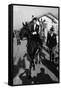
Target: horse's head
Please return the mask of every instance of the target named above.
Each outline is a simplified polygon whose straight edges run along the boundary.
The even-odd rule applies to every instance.
[[[23,25],[23,26],[20,31],[19,35],[21,40],[24,38],[29,38],[30,34],[30,32],[29,28],[28,23],[24,23],[26,24],[22,23]]]

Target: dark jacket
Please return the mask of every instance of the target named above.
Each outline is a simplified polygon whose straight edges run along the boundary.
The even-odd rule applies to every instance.
[[[57,34],[53,33],[52,37],[49,31],[48,33],[47,36],[47,41],[46,45],[50,48],[51,48],[51,49],[57,45],[56,35]]]

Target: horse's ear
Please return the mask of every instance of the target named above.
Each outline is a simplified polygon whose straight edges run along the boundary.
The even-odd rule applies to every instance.
[[[23,27],[24,26],[24,22],[22,22]]]

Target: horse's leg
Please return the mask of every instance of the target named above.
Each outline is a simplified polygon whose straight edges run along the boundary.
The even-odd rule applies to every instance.
[[[35,60],[36,53],[37,51],[37,47],[35,47],[33,53],[33,57],[32,61],[33,65],[33,70],[35,70],[35,62],[37,65],[37,60]]]
[[[39,52],[39,63],[42,64],[42,47],[40,47]]]
[[[31,44],[29,40],[28,45],[28,50],[27,50],[29,54],[31,59],[30,64],[30,71],[33,66],[33,70],[35,70],[34,60],[34,56],[36,51],[35,47],[35,43],[32,39],[31,42],[32,40]]]
[[[35,69],[35,68],[33,60],[31,60],[30,63],[29,74],[29,78],[31,78],[31,72],[32,66],[34,71]]]
[[[32,62],[30,60],[30,65],[28,75],[29,80],[31,78],[31,74]]]
[[[36,55],[35,64],[39,63],[38,62],[38,56],[37,58],[38,52],[38,48],[36,51],[35,57]]]
[[[34,71],[35,69],[34,58],[33,57],[31,64],[31,68],[32,66]]]

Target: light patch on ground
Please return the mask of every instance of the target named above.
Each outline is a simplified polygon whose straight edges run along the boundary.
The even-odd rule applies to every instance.
[[[17,65],[19,59],[21,56],[21,60],[23,60],[23,56],[24,56],[26,52],[27,54],[27,49],[26,44],[27,46],[27,40],[21,40],[21,44],[19,45],[15,44],[17,43],[16,40],[17,39],[14,39],[13,48],[13,57],[15,58],[14,61],[14,65]]]
[[[22,80],[17,76],[13,79],[13,85],[17,85],[22,84]]]

